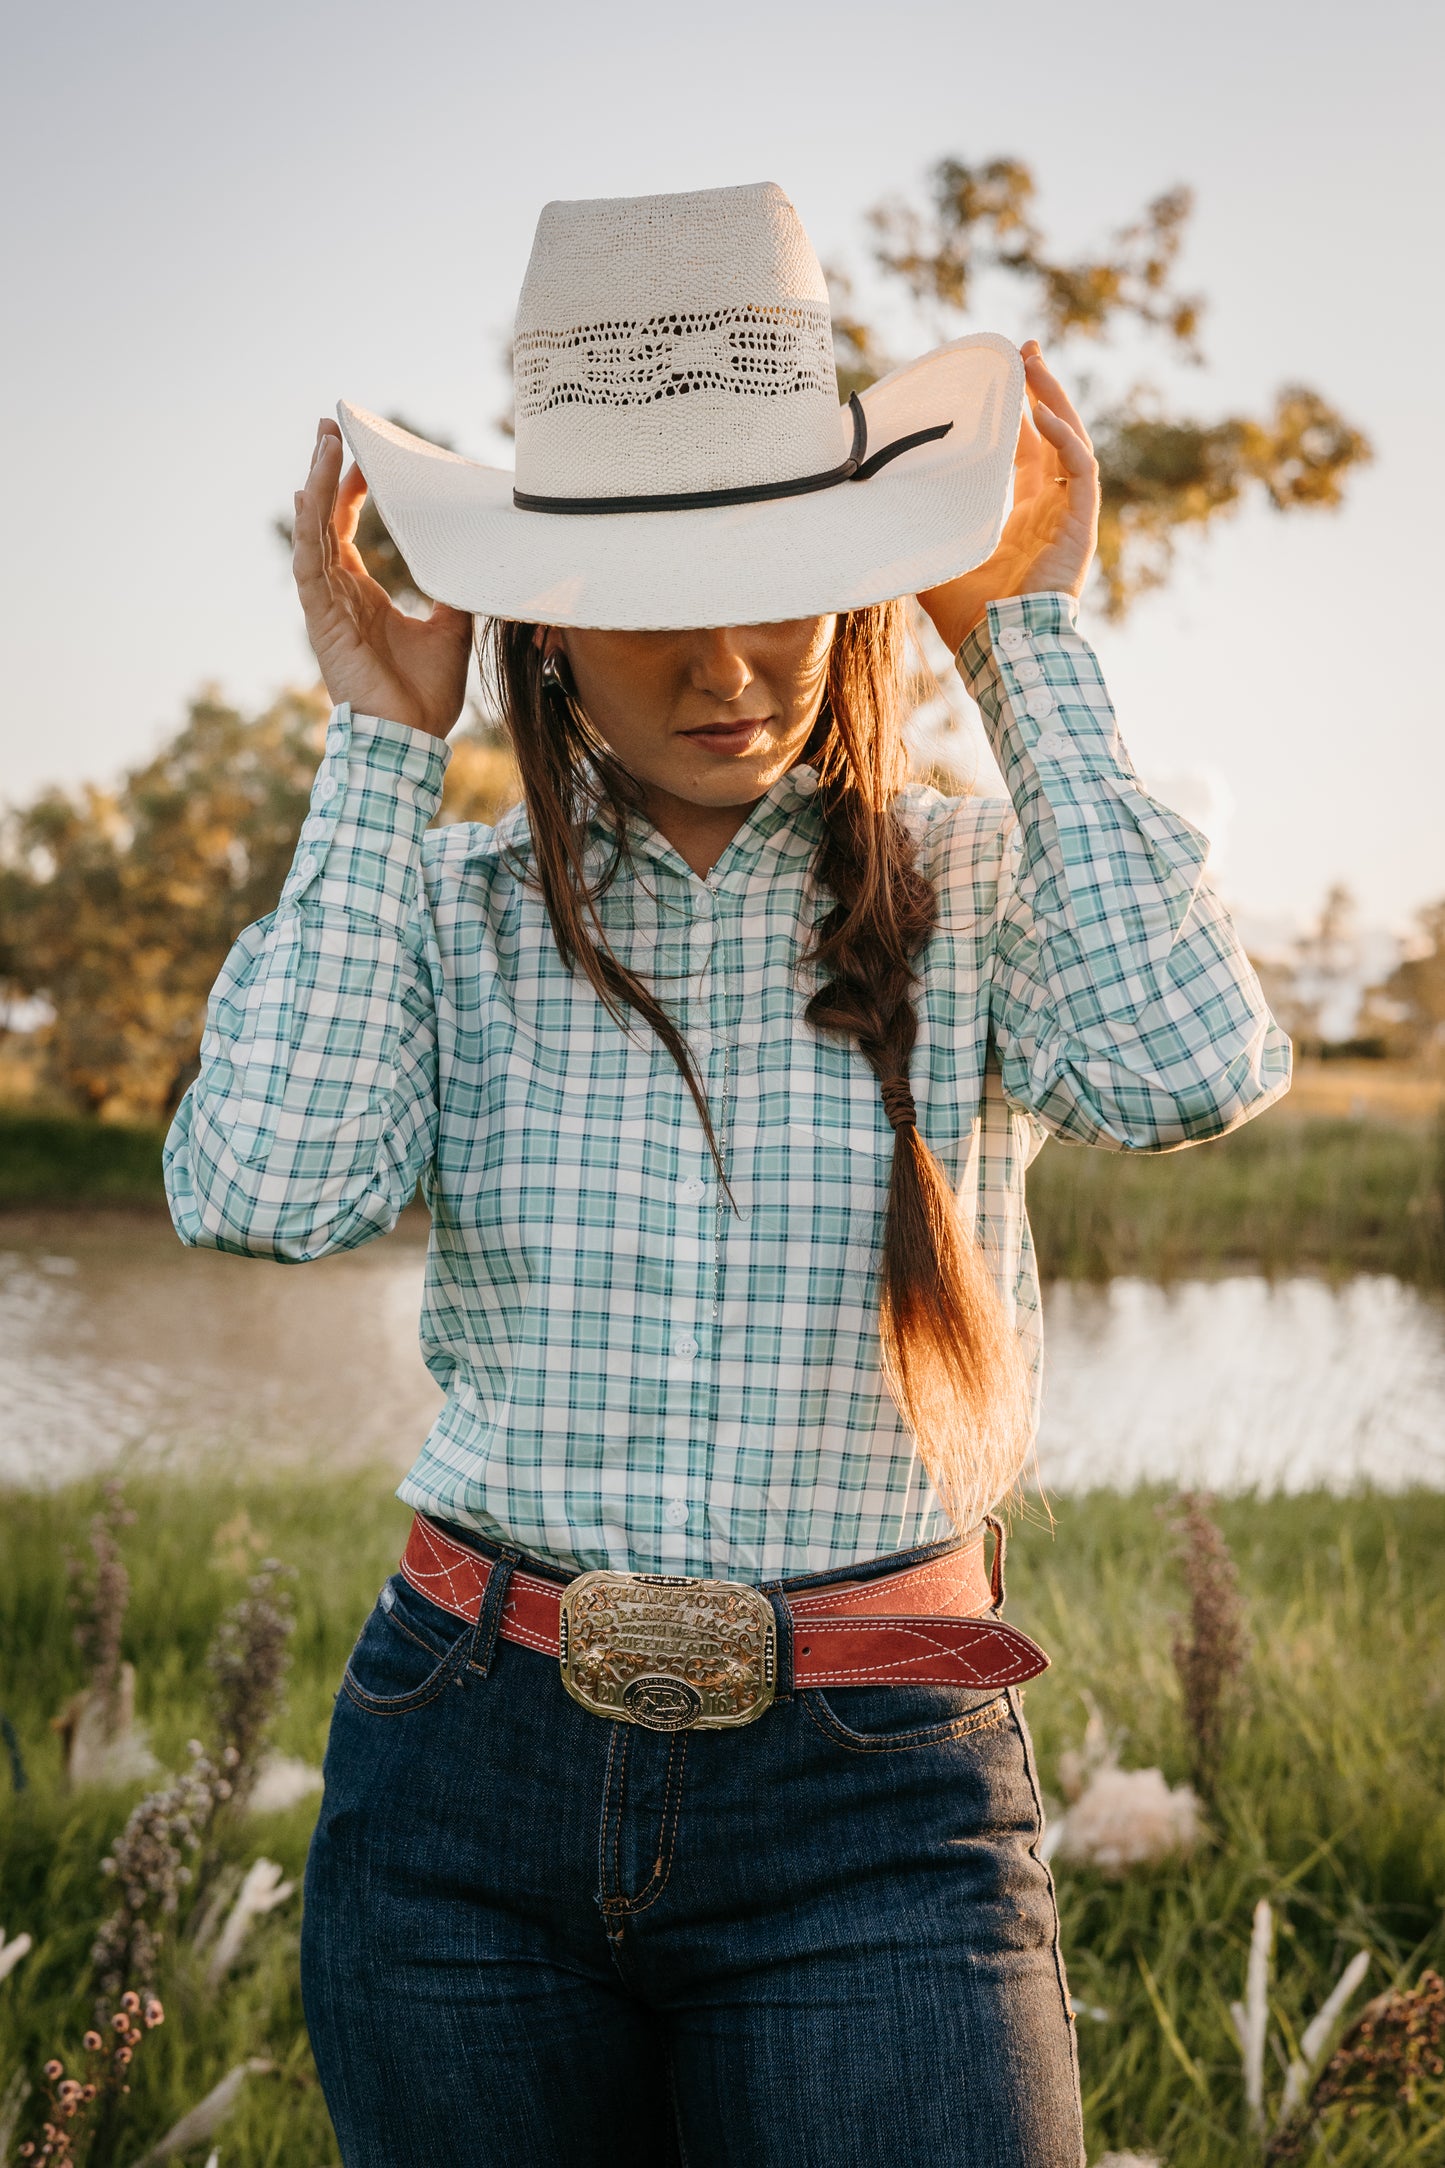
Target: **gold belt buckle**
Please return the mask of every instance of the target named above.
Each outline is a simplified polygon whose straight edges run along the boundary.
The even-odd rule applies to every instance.
[[[587,1572],[568,1584],[561,1597],[560,1656],[563,1685],[570,1696],[593,1714],[666,1732],[697,1728],[732,1728],[752,1723],[773,1703],[776,1683],[776,1626],[771,1602],[747,1583],[602,1571]]]

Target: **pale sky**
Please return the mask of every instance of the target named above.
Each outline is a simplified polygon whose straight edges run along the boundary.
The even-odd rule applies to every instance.
[[[303,475],[317,417],[343,396],[507,462],[490,424],[505,398],[498,363],[539,208],[548,197],[635,193],[773,178],[791,194],[823,259],[867,272],[863,212],[885,194],[913,190],[938,156],[1021,155],[1040,181],[1039,217],[1055,247],[1082,252],[1178,181],[1199,198],[1182,278],[1207,296],[1207,371],[1167,375],[1198,414],[1264,410],[1283,382],[1313,383],[1373,438],[1378,455],[1339,516],[1248,514],[1187,549],[1176,584],[1116,629],[1087,616],[1139,768],[1224,817],[1220,883],[1251,914],[1307,914],[1333,879],[1350,882],[1371,921],[1393,924],[1445,888],[1445,735],[1433,663],[1439,608],[1442,132],[1437,119],[1445,12],[1410,0],[1347,8],[1337,0],[1219,0],[1205,11],[1125,3],[985,9],[961,0],[659,8],[627,0],[502,9],[473,1],[253,0],[242,10],[200,0],[31,8],[9,27],[0,116],[6,306],[5,706],[0,712],[0,789],[13,800],[49,781],[104,780],[153,751],[206,679],[247,707],[306,677],[309,653],[271,522]],[[1027,331],[1008,295],[989,294],[972,327]],[[1134,348],[1091,363],[1117,383],[1155,363]]]

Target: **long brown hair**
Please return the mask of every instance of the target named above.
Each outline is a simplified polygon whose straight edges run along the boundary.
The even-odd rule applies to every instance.
[[[958,1526],[967,1528],[1015,1481],[1028,1451],[1032,1401],[1018,1341],[980,1247],[964,1224],[950,1181],[917,1128],[907,1076],[919,1026],[914,1000],[918,958],[937,922],[938,901],[893,802],[907,775],[903,604],[894,602],[840,615],[831,649],[825,694],[808,750],[820,780],[814,803],[824,823],[814,876],[834,901],[799,966],[815,965],[821,981],[803,1013],[813,1028],[851,1037],[878,1079],[895,1136],[880,1271],[879,1327],[885,1376],[943,1502]],[[533,625],[492,619],[479,632],[478,651],[517,758],[527,805],[537,879],[563,963],[584,973],[619,1025],[630,1007],[655,1031],[690,1087],[724,1189],[727,1181],[706,1098],[682,1035],[654,995],[612,952],[597,905],[626,857],[627,816],[644,811],[643,790],[591,727],[564,683],[546,680]],[[611,815],[617,844],[590,884],[584,866],[589,820],[600,810]]]

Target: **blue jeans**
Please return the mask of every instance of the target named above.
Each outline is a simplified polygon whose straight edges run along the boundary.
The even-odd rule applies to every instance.
[[[596,1718],[566,1696],[555,1660],[494,1638],[492,1604],[474,1629],[392,1577],[355,1646],[333,1716],[322,1808],[308,1863],[302,1957],[306,2017],[346,2168],[493,2168],[971,2168],[1080,2168],[1083,2156],[1075,2049],[1049,1874],[1036,1855],[1041,1828],[1037,1776],[1016,1691],[988,1695],[938,1685],[794,1692],[744,1730],[661,1734]],[[859,1580],[952,1548],[938,1545],[849,1570]],[[837,1571],[784,1583],[793,1588],[839,1581]]]

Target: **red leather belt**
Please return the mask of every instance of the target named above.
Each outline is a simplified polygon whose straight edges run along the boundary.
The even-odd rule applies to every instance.
[[[986,1567],[984,1534],[940,1558],[882,1577],[781,1594],[791,1621],[792,1679],[800,1687],[930,1683],[997,1689],[1023,1682],[1045,1670],[1050,1659],[1030,1638],[990,1614],[1003,1597],[1003,1536],[994,1523],[996,1546],[992,1574]],[[417,1514],[399,1567],[404,1577],[419,1593],[458,1618],[475,1623],[481,1614],[494,1564]],[[556,1659],[562,1655],[561,1610],[566,1583],[513,1569],[497,1629],[502,1638]]]

